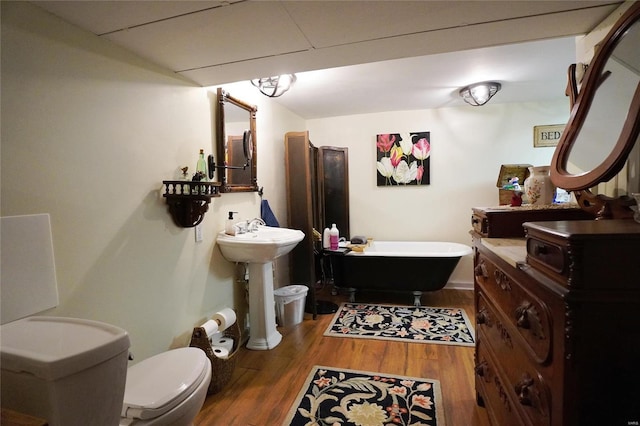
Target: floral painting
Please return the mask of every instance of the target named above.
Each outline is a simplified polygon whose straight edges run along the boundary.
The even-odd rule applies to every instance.
[[[426,185],[430,183],[430,132],[413,132],[411,133],[400,133],[378,134],[376,139],[377,155],[377,186],[414,185]]]

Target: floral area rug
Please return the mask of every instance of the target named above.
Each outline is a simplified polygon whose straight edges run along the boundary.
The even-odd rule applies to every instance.
[[[314,366],[283,424],[291,426],[336,425],[378,426],[397,424],[401,425],[444,426],[445,422],[439,380],[425,379],[319,366]]]
[[[464,310],[459,308],[447,308],[379,305],[367,304],[343,303],[335,315],[330,325],[325,332],[324,336],[363,338],[422,343],[431,343],[467,346],[474,346],[475,342],[473,328]]]

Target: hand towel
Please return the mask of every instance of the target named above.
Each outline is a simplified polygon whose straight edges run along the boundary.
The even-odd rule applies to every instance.
[[[280,226],[278,221],[272,211],[269,204],[268,200],[261,200],[261,217],[267,226],[276,227]]]

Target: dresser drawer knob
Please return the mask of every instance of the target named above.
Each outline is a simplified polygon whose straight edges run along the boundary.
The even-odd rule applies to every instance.
[[[480,377],[485,377],[488,371],[488,365],[486,361],[483,361],[475,366],[475,373]]]
[[[520,382],[515,385],[515,391],[518,396],[519,401],[522,405],[531,406],[533,405],[532,400],[532,390],[534,383],[533,379],[529,375],[525,373],[522,378]]]
[[[488,319],[488,313],[485,309],[481,309],[477,314],[476,319],[477,324],[486,324]]]
[[[529,302],[523,302],[517,307],[515,311],[516,323],[518,327],[525,329],[530,329],[530,310],[532,306]]]
[[[534,305],[527,301],[523,301],[515,310],[516,325],[520,328],[530,330],[532,334],[540,339],[544,339],[545,337],[541,321],[537,310]]]
[[[538,256],[539,255],[544,255],[548,254],[548,250],[546,246],[536,245],[535,245],[533,249],[533,251],[534,255]]]
[[[480,262],[474,269],[474,273],[476,277],[487,279],[488,278],[488,274],[486,266],[484,262]]]

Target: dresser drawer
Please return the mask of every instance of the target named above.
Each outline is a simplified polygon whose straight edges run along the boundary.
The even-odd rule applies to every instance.
[[[513,400],[512,392],[508,392],[507,383],[503,383],[503,379],[498,375],[495,367],[496,361],[485,348],[484,341],[478,336],[476,347],[476,359],[475,374],[476,390],[482,398],[491,420],[492,425],[522,426],[526,424],[521,421],[521,417],[516,407],[517,402]]]
[[[549,311],[545,303],[528,291],[516,280],[480,253],[477,259],[475,270],[476,281],[488,299],[493,300],[498,309],[502,311],[505,319],[522,338],[526,342],[525,349],[534,360],[541,364],[547,364],[551,362],[553,335],[552,323]],[[521,273],[519,280],[531,279],[519,270],[513,270]]]
[[[542,208],[536,206],[527,205],[518,207],[503,206],[491,207],[480,207],[472,208],[472,218],[471,220],[474,231],[484,237],[495,238],[517,238],[525,236],[525,231],[523,226],[524,222],[559,220],[591,219],[592,217],[576,205],[555,205]]]
[[[477,334],[480,335],[485,347],[501,361],[496,367],[497,373],[504,377],[503,383],[513,394],[513,399],[533,425],[550,425],[551,405],[550,390],[541,373],[530,360],[523,347],[512,337],[513,329],[505,322],[503,318],[480,290],[476,294],[477,318]]]
[[[568,276],[567,263],[568,265],[566,251],[563,247],[534,238],[528,238],[526,242],[527,254],[527,262],[538,267],[537,269],[554,273],[564,277]]]
[[[636,292],[640,287],[637,280],[640,275],[640,262],[636,262],[640,240],[640,224],[632,220],[621,220],[583,221],[570,221],[529,222],[524,224],[527,236],[527,263],[533,268],[543,273],[559,284],[568,289],[579,290],[596,290],[613,291],[620,290]]]

